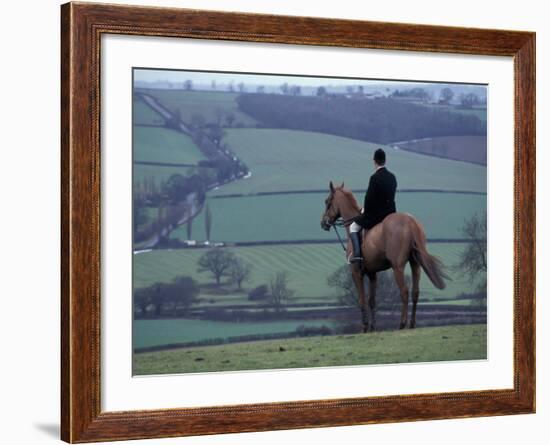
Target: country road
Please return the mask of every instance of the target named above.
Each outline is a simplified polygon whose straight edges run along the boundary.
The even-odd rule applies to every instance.
[[[155,234],[137,249],[135,251],[154,248],[159,241],[161,236],[168,236],[172,230],[186,223],[191,219],[195,218],[200,212],[202,208],[198,203],[198,197],[196,192],[188,195],[185,200],[184,213],[179,217],[176,225],[171,224],[163,228],[160,233]],[[163,105],[154,97],[142,92],[138,92],[137,95],[150,107],[157,112],[167,121],[173,121],[174,117],[173,113]],[[207,190],[212,190],[227,184],[236,180],[242,179],[245,175],[241,174],[222,183],[211,184],[207,186]],[[192,166],[185,164],[176,164],[156,162],[145,162],[135,161],[136,164],[164,166]],[[192,132],[188,126],[180,119],[178,123],[178,130],[191,137],[193,136]],[[227,150],[218,149],[219,153],[225,157],[231,156],[236,161],[235,154],[231,155]]]
[[[149,106],[159,113],[164,119],[168,121],[173,119],[173,113],[162,105],[157,99],[145,93],[139,92],[138,91],[137,95]],[[180,120],[178,124],[179,130],[186,134],[190,136],[191,132],[189,128]]]
[[[167,226],[163,228],[160,234],[155,234],[141,245],[139,249],[135,249],[134,252],[135,253],[142,250],[154,248],[159,241],[161,236],[166,236],[173,230],[178,226],[185,224],[191,219],[193,219],[200,211],[202,207],[198,203],[198,197],[196,192],[190,194],[186,196],[184,211],[178,219],[177,225],[175,227],[171,225]]]

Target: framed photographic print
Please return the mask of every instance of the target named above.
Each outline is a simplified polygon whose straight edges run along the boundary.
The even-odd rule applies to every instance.
[[[70,3],[62,6],[62,437],[69,443],[526,413],[535,411],[535,38],[534,33],[143,7]]]

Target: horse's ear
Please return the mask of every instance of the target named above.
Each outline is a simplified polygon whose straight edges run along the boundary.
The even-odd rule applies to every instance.
[[[344,183],[343,181],[340,187],[342,190],[344,187]]]
[[[334,192],[335,189],[334,188],[333,182],[331,180],[329,186],[330,187],[330,191],[333,192]]]

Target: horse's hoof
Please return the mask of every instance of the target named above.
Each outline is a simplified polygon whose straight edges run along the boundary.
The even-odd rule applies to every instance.
[[[400,331],[401,330],[405,328],[405,323],[401,323],[399,327]]]
[[[416,325],[415,327],[415,323],[411,323],[410,325],[410,329],[415,329]]]

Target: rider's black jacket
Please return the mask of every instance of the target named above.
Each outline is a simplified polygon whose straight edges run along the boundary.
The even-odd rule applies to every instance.
[[[360,226],[366,229],[370,229],[382,221],[388,215],[396,212],[395,199],[395,195],[397,187],[397,182],[395,176],[384,167],[380,167],[370,178],[369,184],[364,199],[364,213],[354,219]]]

